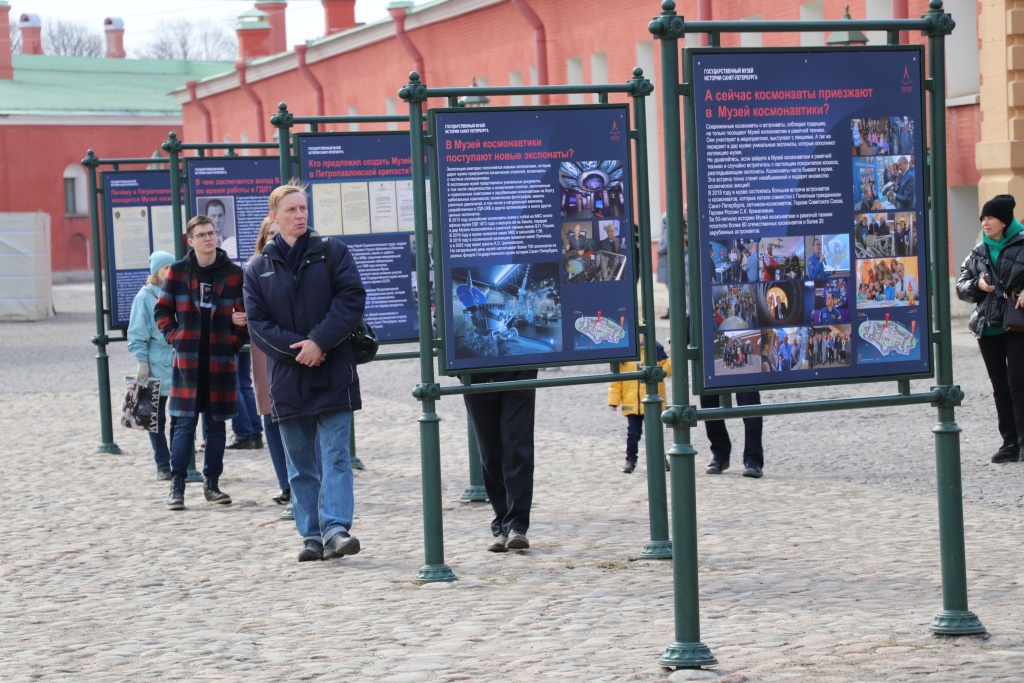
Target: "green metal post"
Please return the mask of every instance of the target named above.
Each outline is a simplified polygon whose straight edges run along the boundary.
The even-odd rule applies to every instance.
[[[467,433],[469,457],[469,485],[463,493],[460,499],[463,502],[482,502],[488,500],[482,477],[482,470],[475,430],[467,412]],[[470,385],[470,376],[463,376],[461,382],[465,385]]]
[[[639,261],[643,326],[645,334],[644,366],[649,378],[645,381],[646,393],[642,400],[645,432],[650,540],[646,543],[640,556],[645,559],[670,559],[672,555],[672,544],[669,538],[666,485],[663,463],[665,459],[664,427],[661,421],[662,399],[657,389],[665,373],[657,363],[655,319],[653,296],[653,267],[650,248],[651,242],[650,208],[648,202],[649,188],[646,118],[646,99],[653,91],[653,86],[638,66],[633,72],[632,86],[634,126],[636,130],[636,168],[640,248]]]
[[[96,333],[91,342],[97,346],[97,368],[101,429],[101,441],[96,449],[96,453],[120,454],[121,450],[114,441],[112,423],[112,409],[110,395],[109,357],[106,352],[107,338],[104,320],[103,285],[102,273],[103,269],[98,198],[97,168],[99,161],[91,148],[81,163],[88,168],[88,189],[89,193],[93,250],[95,311],[96,317]]]
[[[174,132],[170,132],[168,140],[162,144],[162,149],[169,153],[169,167],[172,196],[172,215],[175,237],[174,241],[175,257],[178,261],[184,257],[184,244],[181,238],[183,231],[183,222],[181,212],[182,196],[180,178],[181,178],[180,155],[183,145]]]
[[[439,582],[457,580],[456,576],[444,562],[444,548],[441,491],[439,418],[435,411],[435,403],[440,397],[440,387],[435,381],[433,362],[433,344],[430,311],[430,292],[428,249],[417,248],[417,263],[418,309],[420,324],[419,336],[421,381],[414,391],[414,396],[421,401],[420,434],[425,560],[416,575],[416,582]],[[424,144],[422,125],[423,104],[427,99],[427,89],[419,80],[419,73],[411,72],[409,82],[398,94],[409,103],[410,113],[409,120],[419,125],[410,125],[410,146],[411,152],[416,245],[427,245],[426,187],[423,165],[417,162],[423,158]]]
[[[294,117],[287,109],[286,103],[281,102],[277,113],[271,117],[271,124],[278,128],[280,162],[281,174],[281,183],[286,184],[292,179],[291,168],[290,143],[290,130],[293,124]]]
[[[695,423],[694,407],[678,405],[688,394],[688,375],[685,354],[687,336],[685,302],[686,285],[683,268],[678,267],[683,253],[683,220],[679,56],[679,40],[685,33],[683,19],[676,14],[674,0],[663,0],[661,14],[650,23],[649,30],[655,38],[661,41],[662,91],[669,252],[670,316],[671,337],[677,341],[672,347],[672,404],[662,417],[673,429],[673,444],[668,452],[671,463],[672,530],[675,639],[666,649],[658,663],[668,667],[698,668],[717,664],[717,659],[700,639],[695,480],[695,450],[691,444],[690,429]]]
[[[357,457],[356,452],[355,423],[353,419],[352,429],[350,431],[350,456],[351,468],[361,470],[365,468],[364,463]]]
[[[968,609],[962,493],[960,444],[960,429],[955,420],[954,409],[963,399],[963,392],[953,383],[948,274],[948,237],[947,184],[945,154],[945,75],[944,39],[954,28],[952,17],[943,11],[941,0],[931,0],[928,18],[933,21],[928,37],[929,72],[933,88],[931,99],[931,157],[933,161],[931,178],[934,213],[933,248],[932,253],[937,324],[939,335],[936,379],[944,398],[938,402],[938,423],[933,429],[935,437],[943,607],[932,620],[929,630],[939,634],[961,635],[983,633],[986,629],[976,615]]]

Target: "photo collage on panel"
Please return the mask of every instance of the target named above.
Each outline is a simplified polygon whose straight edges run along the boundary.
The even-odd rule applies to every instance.
[[[706,255],[713,314],[715,375],[720,376],[840,368],[862,363],[920,359],[920,334],[916,322],[916,305],[922,298],[920,246],[915,177],[914,121],[905,116],[855,118],[851,120],[853,188],[849,206],[853,205],[852,226],[839,215],[810,234],[765,237],[718,236],[710,241]],[[773,381],[763,377],[755,382]]]
[[[923,261],[919,256],[921,242],[918,212],[922,198],[916,197],[918,151],[914,147],[915,121],[907,116],[857,118],[851,119],[853,188],[853,283],[856,292],[852,298],[853,316],[851,322],[855,329],[857,341],[855,363],[871,363],[921,359],[921,338],[917,323],[918,305],[925,295],[921,288]]]

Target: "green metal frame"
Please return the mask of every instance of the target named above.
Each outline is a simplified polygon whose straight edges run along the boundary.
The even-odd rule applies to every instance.
[[[454,106],[460,97],[547,94],[597,94],[601,103],[606,104],[611,93],[622,93],[632,98],[634,124],[629,136],[632,141],[637,189],[635,193],[641,244],[640,278],[644,297],[642,327],[645,333],[644,367],[638,371],[623,373],[615,372],[574,377],[527,380],[470,385],[464,372],[462,385],[442,386],[436,382],[431,356],[435,348],[440,349],[439,358],[443,360],[443,296],[437,296],[439,338],[434,340],[421,324],[420,347],[421,380],[412,393],[421,403],[421,462],[423,485],[425,560],[416,577],[417,582],[451,581],[457,578],[444,561],[441,497],[437,402],[443,396],[588,384],[635,379],[645,381],[647,395],[642,399],[647,411],[645,419],[650,526],[651,537],[640,556],[646,559],[667,559],[673,555],[668,535],[667,505],[663,465],[664,443],[663,429],[658,425],[658,408],[662,400],[656,388],[666,375],[657,364],[650,245],[651,234],[649,209],[644,203],[648,194],[646,131],[643,100],[653,92],[653,86],[640,69],[635,69],[631,80],[624,84],[567,86],[441,88],[429,89],[420,81],[418,72],[411,72],[409,83],[399,91],[399,96],[409,104],[409,120],[421,119],[428,98],[447,98],[449,106]],[[426,237],[426,186],[422,168],[414,164],[413,175],[417,242]],[[433,117],[429,119],[427,136],[416,126],[410,131],[411,157],[420,159],[426,146],[429,150],[432,168],[437,169]],[[421,291],[428,287],[427,258],[425,251],[417,250],[417,274]],[[429,302],[420,299],[420,320],[430,319]],[[513,110],[564,109],[566,104],[552,107],[512,107]],[[440,225],[439,201],[434,200],[434,225]]]
[[[695,463],[690,431],[700,420],[732,418],[927,403],[938,409],[938,424],[931,430],[935,433],[943,594],[943,606],[930,625],[931,632],[954,635],[977,634],[986,630],[976,615],[968,609],[959,441],[959,431],[953,411],[962,401],[963,393],[953,380],[948,286],[944,285],[948,256],[945,133],[944,39],[956,26],[951,16],[943,11],[941,0],[931,0],[929,12],[920,19],[859,21],[853,20],[800,22],[778,21],[685,22],[676,12],[675,0],[664,0],[661,13],[649,24],[649,32],[661,43],[665,158],[670,256],[670,322],[673,338],[686,339],[685,295],[687,286],[696,288],[699,266],[695,265],[698,254],[691,250],[689,284],[673,263],[682,262],[683,227],[683,196],[670,188],[683,188],[682,130],[679,98],[689,96],[689,84],[679,80],[679,40],[688,33],[707,34],[710,47],[719,47],[722,33],[765,32],[886,31],[890,45],[898,44],[900,31],[920,30],[928,39],[928,70],[924,88],[930,92],[928,115],[931,121],[929,175],[925,176],[926,189],[930,191],[935,220],[931,227],[930,262],[935,329],[932,334],[937,385],[927,392],[910,394],[908,377],[897,378],[896,395],[739,407],[731,407],[728,394],[722,408],[698,410],[694,405],[671,405],[661,419],[673,429],[673,444],[670,449],[672,492],[672,536],[683,549],[673,557],[675,637],[658,662],[669,667],[701,668],[718,662],[700,638],[696,522]],[[673,346],[673,399],[686,396],[688,382],[686,361],[697,362],[697,347]],[[688,227],[691,244],[697,245],[698,219],[695,203],[691,203]],[[686,141],[687,168],[695,168],[696,152],[690,135]],[[696,197],[696,181],[691,172],[686,178],[687,194]]]
[[[109,454],[121,454],[122,452],[115,442],[113,434],[113,412],[110,397],[111,388],[107,345],[113,342],[127,342],[126,330],[120,330],[121,337],[111,337],[108,333],[113,331],[109,283],[103,277],[105,263],[103,257],[106,252],[102,247],[106,242],[105,223],[100,220],[99,195],[103,193],[98,184],[98,169],[102,166],[110,166],[112,171],[118,171],[122,165],[146,165],[167,163],[167,159],[145,158],[125,158],[103,159],[96,156],[93,149],[89,149],[81,162],[87,169],[87,182],[89,201],[93,256],[93,266],[96,327],[96,335],[90,340],[97,348],[97,375],[99,396],[101,441],[94,452]],[[108,272],[108,277],[113,277],[112,273]]]
[[[332,124],[385,124],[392,123],[409,125],[409,116],[389,115],[322,116],[296,116],[287,110],[287,103],[280,103],[277,112],[271,118],[271,122],[279,131],[277,144],[281,161],[282,183],[297,177],[299,158],[292,150],[296,147],[299,135],[353,135],[396,134],[396,131],[320,132],[321,126]],[[468,468],[469,482],[460,499],[463,503],[483,502],[488,499],[484,488],[475,435],[471,424],[467,423],[469,459]],[[417,358],[421,357],[421,351],[394,351],[377,354],[373,362]],[[412,341],[381,341],[381,347],[413,343]],[[290,133],[291,128],[298,125],[307,125],[308,133]],[[362,470],[362,462],[356,457],[353,461],[353,467],[357,461]],[[420,316],[420,320],[430,320],[429,314],[427,318]],[[436,226],[439,216],[434,216]],[[437,354],[432,348],[431,353]]]

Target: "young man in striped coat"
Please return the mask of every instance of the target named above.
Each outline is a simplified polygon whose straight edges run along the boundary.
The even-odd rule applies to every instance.
[[[205,481],[204,492],[206,500],[219,504],[231,504],[231,498],[219,489],[218,481],[223,469],[223,457],[226,437],[225,422],[236,414],[236,355],[244,344],[247,336],[242,290],[243,272],[218,245],[213,220],[200,214],[187,223],[187,237],[191,250],[184,259],[171,264],[155,308],[157,326],[175,350],[168,412],[174,422],[171,449],[171,488],[166,507],[172,510],[184,509],[185,478],[194,443],[199,416],[203,415],[206,428],[206,444],[203,473]]]

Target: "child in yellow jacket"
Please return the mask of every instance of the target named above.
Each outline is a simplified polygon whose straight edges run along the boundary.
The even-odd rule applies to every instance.
[[[623,414],[627,419],[627,434],[626,459],[622,469],[625,474],[633,473],[636,467],[639,442],[643,432],[644,410],[642,400],[646,393],[646,384],[641,380],[611,382],[608,391],[608,404],[614,413],[621,404]],[[656,342],[656,356],[658,364],[671,377],[671,361],[662,345]],[[640,335],[640,363],[631,361],[620,363],[620,372],[633,372],[640,369],[643,359],[643,335]],[[659,382],[658,391],[664,402],[666,398],[665,382]],[[666,460],[666,470],[668,465]]]

